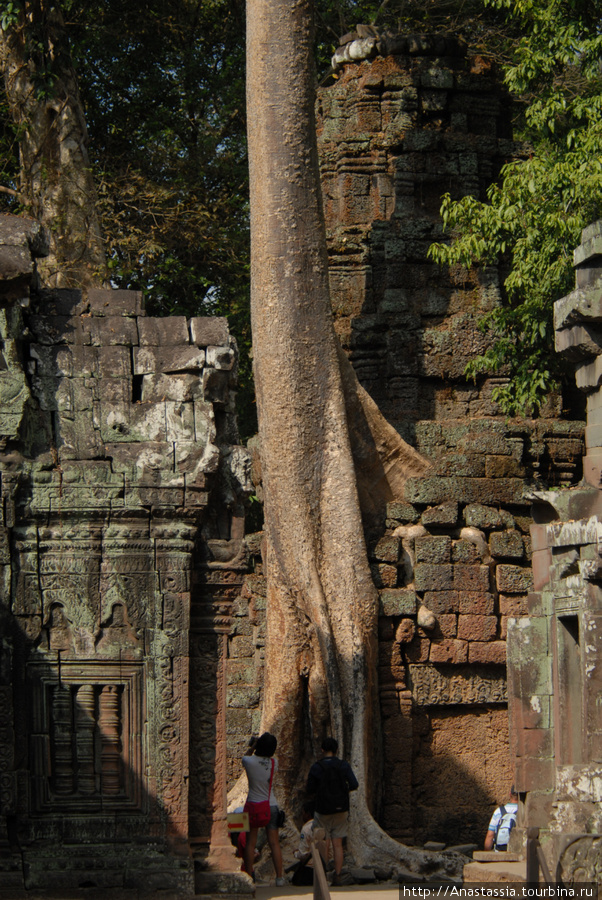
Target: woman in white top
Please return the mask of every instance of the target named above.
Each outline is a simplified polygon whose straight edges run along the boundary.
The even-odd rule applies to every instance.
[[[273,757],[277,744],[277,739],[267,731],[258,738],[252,738],[249,744],[249,751],[241,760],[247,775],[249,787],[245,808],[252,815],[253,804],[269,802],[270,818],[266,826],[266,835],[276,873],[276,886],[287,883],[282,874],[282,855],[280,846],[277,821],[278,817],[278,805],[273,792],[273,778],[278,769],[278,761]],[[244,854],[245,871],[255,880],[253,866],[255,849],[259,828],[251,825],[246,842]]]

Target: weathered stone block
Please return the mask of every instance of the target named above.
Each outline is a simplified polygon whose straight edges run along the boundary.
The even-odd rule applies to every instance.
[[[524,465],[519,461],[510,456],[496,456],[488,455],[485,460],[485,474],[487,478],[524,478],[526,473]]]
[[[427,535],[416,537],[415,544],[416,563],[425,563],[442,564],[450,562],[451,554],[451,538],[446,535],[437,536]]]
[[[192,342],[199,347],[218,346],[228,345],[229,333],[227,319],[222,317],[194,317],[190,319],[190,332]]]
[[[397,580],[398,574],[396,566],[385,564],[373,564],[370,567],[374,582],[377,588],[395,588],[397,584]]]
[[[97,363],[98,374],[102,377],[115,378],[124,378],[129,379],[132,373],[131,346],[102,346],[98,348]]]
[[[182,316],[172,316],[163,318],[150,318],[142,317],[137,320],[139,339],[131,341],[133,345],[163,347],[167,345],[187,344],[189,340],[188,326],[186,318]]]
[[[255,681],[256,675],[255,667],[253,663],[249,661],[243,661],[234,659],[228,661],[227,674],[228,685],[253,685]]]
[[[248,737],[252,733],[252,711],[242,708],[228,709],[226,717],[226,731],[228,735],[245,735],[245,745],[248,741]]]
[[[211,369],[203,371],[202,388],[202,395],[204,399],[213,403],[224,405],[227,403],[229,396],[229,373]]]
[[[466,507],[464,515],[465,521],[467,526],[472,526],[481,529],[498,529],[503,528],[505,523],[503,514],[499,510],[477,503],[472,503]]]
[[[506,665],[506,641],[498,640],[500,641],[479,642],[473,641],[469,644],[468,659],[469,663],[495,664]]]
[[[395,640],[402,644],[409,644],[414,638],[416,631],[416,627],[414,619],[408,618],[402,618],[395,632]]]
[[[574,361],[578,361],[599,355],[602,344],[602,328],[589,324],[582,324],[555,331],[555,348],[557,352],[562,354],[567,358]]]
[[[464,592],[465,591],[488,592],[490,585],[490,576],[489,567],[484,565],[470,565],[454,564],[453,569],[453,583],[452,587],[456,590]]]
[[[155,403],[165,400],[184,402],[203,399],[203,384],[201,378],[193,374],[157,374],[143,376],[141,400]]]
[[[89,320],[83,320],[77,317],[65,316],[53,316],[29,315],[28,321],[37,343],[44,345],[71,344],[91,344]]]
[[[390,536],[381,538],[374,549],[374,558],[377,560],[393,564],[397,564],[399,556],[399,549],[400,543],[399,538]]]
[[[499,602],[500,608],[500,612],[502,615],[517,618],[529,615],[527,596],[510,596],[500,595]]]
[[[195,428],[194,407],[193,403],[182,402],[178,401],[165,401],[165,417],[166,439],[169,441],[195,441]]]
[[[414,590],[406,589],[388,589],[380,592],[380,614],[387,616],[416,615],[416,595]]]
[[[458,619],[456,615],[451,613],[449,614],[442,614],[437,617],[437,623],[441,636],[445,638],[449,638],[462,637],[462,635],[458,635]]]
[[[468,644],[465,640],[451,639],[446,639],[431,644],[429,658],[432,663],[450,663],[457,664],[466,663],[468,656]]]
[[[464,615],[485,616],[491,616],[494,612],[494,596],[490,593],[484,592],[458,591],[458,609],[460,613]]]
[[[532,555],[532,575],[533,579],[532,590],[537,591],[541,591],[550,581],[550,568],[553,562],[552,553],[551,549],[535,550]]]
[[[518,729],[527,728],[549,729],[551,723],[551,698],[546,695],[538,695],[536,694],[529,697],[520,698],[513,706],[514,727]]]
[[[458,619],[458,638],[471,641],[490,641],[496,636],[497,628],[497,617],[493,616],[473,615],[460,615]]]
[[[496,569],[496,582],[498,590],[505,593],[515,593],[526,594],[533,589],[533,577],[530,570],[522,567],[508,564],[499,564]]]
[[[524,554],[524,547],[522,535],[517,531],[507,531],[503,532],[495,532],[490,535],[489,545],[492,556],[496,557],[518,559],[522,558]]]
[[[537,759],[550,759],[554,757],[553,738],[553,731],[550,729],[534,728],[522,728],[517,730],[517,739],[516,748],[518,757],[527,757]]]
[[[233,369],[236,359],[235,351],[229,347],[222,347],[208,346],[206,353],[206,362],[207,366],[220,370],[229,371]]]
[[[144,315],[144,299],[141,291],[117,289],[112,290],[87,288],[85,296],[90,312],[94,315],[115,315],[134,316]]]
[[[602,449],[598,448],[591,448],[583,460],[583,469],[584,479],[591,485],[597,489],[602,488]]]
[[[138,343],[138,331],[136,325],[136,320],[119,316],[109,316],[105,317],[91,318],[86,321],[90,336],[89,342],[93,345],[104,347],[119,345],[130,347]]]
[[[445,591],[427,591],[424,595],[424,605],[437,616],[450,613],[454,613],[458,611],[459,596],[457,591],[449,590]]]
[[[546,617],[531,616],[527,618],[509,619],[507,645],[509,671],[520,686],[520,695],[552,695],[552,670],[549,652],[548,623]]]
[[[423,663],[428,661],[431,647],[431,639],[416,635],[412,641],[404,646],[404,654],[408,662],[415,663]]]
[[[386,513],[387,519],[394,520],[396,524],[399,523],[404,524],[417,522],[420,516],[418,511],[411,504],[401,501],[394,501],[387,504]]]
[[[182,345],[175,345],[166,349],[162,347],[144,346],[134,348],[134,374],[149,374],[187,372],[200,372],[205,364],[205,351],[194,346]]]
[[[549,791],[553,790],[555,777],[554,760],[546,758],[537,759],[526,757],[522,757],[515,760],[515,784],[517,791],[533,793],[539,791]]]
[[[522,479],[499,479],[423,477],[419,479],[411,478],[406,482],[405,497],[409,502],[426,504],[441,503],[447,498],[460,501],[469,502],[476,501],[484,497],[488,503],[515,504],[523,504],[524,483]]]
[[[452,544],[452,563],[471,564],[480,563],[482,558],[477,547],[473,542],[463,539],[459,540],[454,540]]]
[[[414,581],[416,590],[421,591],[443,591],[453,589],[455,586],[453,582],[453,568],[451,564],[443,564],[439,565],[433,564],[420,563],[415,566],[414,573]]]

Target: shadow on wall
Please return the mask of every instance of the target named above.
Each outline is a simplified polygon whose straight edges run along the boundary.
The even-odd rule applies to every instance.
[[[154,744],[157,737],[148,721],[147,704],[154,703],[153,686],[158,673],[143,659],[142,647],[122,605],[114,603],[109,621],[100,630],[94,653],[74,655],[79,631],[67,618],[63,606],[53,603],[38,639],[34,642],[19,628],[16,617],[3,613],[0,652],[2,719],[0,733],[1,793],[0,826],[6,824],[5,835],[0,834],[0,848],[9,844],[0,861],[0,883],[4,888],[49,889],[102,888],[193,889],[193,868],[185,823],[170,816],[169,806],[174,794],[182,795],[185,785],[166,782],[170,766],[166,746]],[[102,658],[109,632],[119,631],[121,652]],[[181,727],[174,710],[173,733]]]
[[[508,740],[508,714],[505,708],[467,708],[453,707],[424,710],[414,719],[415,755],[413,774],[414,828],[416,842],[421,843],[431,840],[444,842],[448,845],[474,843],[482,847],[490,817],[496,807],[507,800],[513,777]]]

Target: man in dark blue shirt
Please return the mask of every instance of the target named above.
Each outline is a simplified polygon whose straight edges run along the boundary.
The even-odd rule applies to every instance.
[[[358,782],[348,762],[337,757],[338,743],[334,738],[327,738],[322,742],[323,758],[312,765],[308,776],[307,791],[315,800],[314,828],[324,828],[327,839],[332,839],[335,871],[333,884],[337,885],[343,864],[343,840],[347,834],[347,828],[349,805],[349,792],[358,789]]]

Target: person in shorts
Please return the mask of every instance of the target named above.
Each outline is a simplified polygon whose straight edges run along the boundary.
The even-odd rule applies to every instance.
[[[329,737],[322,742],[323,758],[312,765],[308,776],[307,791],[313,798],[315,803],[314,828],[324,828],[326,839],[332,841],[334,864],[334,873],[333,884],[338,884],[343,864],[343,841],[347,834],[347,829],[349,810],[349,792],[358,789],[358,782],[348,762],[337,757],[338,743],[335,738]]]
[[[244,850],[244,869],[255,881],[254,872],[255,850],[259,828],[252,825],[252,808],[254,804],[269,803],[270,811],[270,820],[265,824],[266,836],[276,873],[276,885],[280,886],[287,883],[283,875],[283,864],[278,829],[278,805],[272,787],[273,778],[278,770],[278,763],[274,756],[277,745],[277,737],[265,731],[259,738],[253,737],[249,743],[249,749],[242,759],[242,764],[248,779],[248,795],[244,810],[250,812],[250,826]]]

